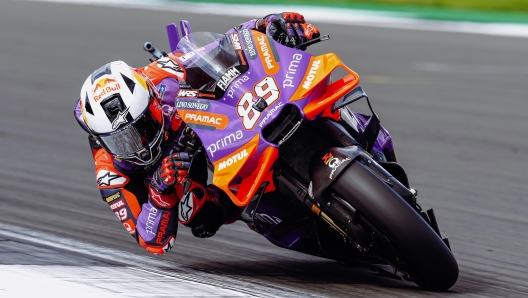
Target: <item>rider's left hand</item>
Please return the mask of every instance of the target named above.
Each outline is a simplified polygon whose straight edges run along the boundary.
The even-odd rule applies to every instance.
[[[291,47],[301,44],[307,41],[320,36],[319,30],[314,26],[304,20],[304,16],[298,13],[292,12],[285,12],[278,14],[272,14],[267,16],[262,19],[257,20],[256,25],[256,29],[260,31],[264,31],[275,40],[284,45]],[[301,49],[305,51],[305,48]]]

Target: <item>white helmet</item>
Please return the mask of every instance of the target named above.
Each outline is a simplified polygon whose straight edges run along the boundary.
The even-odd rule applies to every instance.
[[[110,153],[118,158],[142,165],[150,164],[158,159],[161,153],[160,146],[164,129],[163,116],[158,92],[150,80],[140,73],[121,61],[115,61],[102,66],[91,74],[85,81],[80,94],[80,103],[83,119],[97,142]]]

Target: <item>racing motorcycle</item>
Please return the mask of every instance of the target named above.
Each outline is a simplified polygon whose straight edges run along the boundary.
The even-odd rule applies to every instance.
[[[283,45],[264,34],[253,30],[241,29],[231,34],[204,32],[193,33],[187,21],[180,21],[181,37],[176,24],[168,24],[167,29],[171,53],[161,52],[150,43],[143,45],[164,66],[170,61],[182,79],[175,104],[178,115],[199,137],[203,145],[195,155],[202,151],[213,174],[212,183],[222,190],[236,205],[244,208],[240,218],[250,228],[280,247],[349,264],[369,264],[378,274],[402,280],[413,281],[421,287],[432,290],[446,290],[453,286],[458,277],[458,266],[447,239],[442,239],[433,210],[423,211],[417,201],[417,191],[410,186],[405,170],[397,161],[390,134],[381,124],[365,92],[359,85],[359,76],[332,53],[316,56],[301,50],[313,44],[330,38],[326,35],[292,48]],[[347,106],[361,99],[367,101],[371,116],[351,111]],[[347,74],[337,80],[330,76],[338,67]],[[195,167],[193,158],[189,176]]]

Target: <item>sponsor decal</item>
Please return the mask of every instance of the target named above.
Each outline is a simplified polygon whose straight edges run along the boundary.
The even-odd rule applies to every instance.
[[[115,214],[120,220],[122,222],[126,220],[128,216],[128,213],[126,208],[123,208],[117,211],[114,211]]]
[[[227,135],[208,146],[207,149],[211,155],[213,157],[214,157],[214,153],[218,150],[222,149],[243,138],[243,133],[240,129],[234,133]]]
[[[265,70],[267,74],[274,74],[279,70],[279,66],[272,52],[270,43],[267,36],[263,34],[256,37],[258,45],[257,49],[259,50],[261,60],[264,66],[264,70]]]
[[[240,39],[238,34],[236,33],[232,33],[234,34],[230,34],[231,42],[235,51],[237,52],[240,59],[241,64],[243,65],[247,65],[242,49]]]
[[[178,58],[178,60],[183,63],[184,63],[188,60],[194,56],[195,56],[196,53],[193,51],[194,52],[190,52]]]
[[[245,92],[239,100],[237,104],[237,115],[243,119],[243,124],[244,128],[248,130],[253,129],[257,122],[260,118],[262,113],[254,108],[253,107],[254,101],[252,92]],[[267,104],[268,108],[271,105],[280,98],[280,91],[273,77],[266,77],[254,86],[254,91],[257,98],[263,98]]]
[[[178,80],[179,86],[182,89],[191,89],[191,86],[184,81]]]
[[[181,109],[177,109],[178,113],[186,124],[194,124],[207,126],[211,127],[215,129],[225,129],[229,122],[229,118],[225,115],[207,112]]]
[[[296,87],[293,85],[293,81],[296,75],[299,64],[303,57],[301,54],[294,54],[290,63],[284,79],[283,82],[283,88],[290,87]]]
[[[110,171],[104,170],[99,170],[96,176],[96,180],[99,186],[108,186],[112,185],[113,186],[120,185],[124,184],[127,180],[127,179],[117,174]]]
[[[196,90],[190,90],[180,89],[178,93],[177,97],[198,97],[199,92]]]
[[[105,88],[108,84],[113,83],[118,83],[118,81],[112,78],[101,78],[103,79],[99,79],[97,83],[95,85],[94,89],[92,93],[94,93],[95,94],[98,90],[102,89],[101,90]]]
[[[116,129],[122,125],[128,123],[126,117],[129,111],[129,108],[131,107],[127,107],[124,111],[120,111],[117,116],[112,123],[112,129]]]
[[[174,114],[175,110],[175,108],[171,105],[164,104],[163,106],[162,104],[162,110],[164,115],[170,117]]]
[[[215,99],[216,97],[217,96],[213,93],[209,93],[199,92],[198,98],[199,97],[203,97]]]
[[[232,33],[234,34],[230,34],[231,41],[234,49],[237,50],[237,51],[242,49],[240,42],[240,41],[239,37],[237,33]]]
[[[180,109],[199,110],[204,111],[209,110],[210,106],[210,103],[206,101],[185,100],[184,100],[177,100],[176,105],[176,109]]]
[[[194,199],[194,194],[190,191],[189,191],[180,202],[180,206],[179,219],[184,222],[188,222],[193,214],[194,202],[193,197]]]
[[[125,204],[123,200],[123,199],[120,200],[114,203],[110,204],[110,208],[114,211],[124,206],[125,206]]]
[[[127,221],[122,223],[123,225],[130,234],[134,234],[135,232],[135,225],[133,221],[131,220],[127,220]]]
[[[119,192],[117,192],[105,198],[105,201],[109,203],[119,198],[121,198],[121,193]]]
[[[163,200],[163,197],[158,193],[151,188],[149,188],[150,196],[150,197],[153,201],[157,203],[158,206],[165,207],[170,207],[171,205]]]
[[[164,57],[157,60],[157,66],[161,69],[173,75],[179,77],[177,78],[185,79],[185,74],[181,66],[179,65],[169,57]]]
[[[162,101],[166,90],[166,85],[164,84],[160,84],[160,86],[158,92],[160,96],[160,98]]]
[[[158,211],[155,207],[151,206],[148,215],[145,228],[146,232],[152,234],[152,235],[156,235],[155,231],[154,233],[154,228],[155,222],[158,212]]]
[[[277,225],[283,221],[279,218],[275,216],[271,216],[267,214],[261,213],[255,213],[254,218],[264,223],[275,225]]]
[[[233,67],[225,72],[217,83],[217,86],[223,91],[225,91],[228,85],[235,79],[239,76],[241,75],[241,73],[238,69]]]
[[[244,160],[248,157],[248,153],[246,149],[243,149],[243,150],[239,152],[234,154],[234,155],[219,163],[218,167],[218,171],[221,171],[241,161],[242,160]]]
[[[249,29],[245,29],[241,31],[243,39],[242,40],[244,44],[244,46],[249,56],[249,60],[253,60],[257,58],[257,54],[256,52],[254,43]]]
[[[156,243],[162,245],[163,243],[163,238],[166,233],[166,232],[170,218],[170,216],[171,212],[167,211],[163,214],[163,215],[160,222],[160,226],[157,234]]]
[[[323,163],[332,169],[330,175],[329,174],[329,179],[333,179],[333,176],[335,172],[340,166],[346,162],[351,160],[352,159],[348,157],[344,159],[340,159],[333,156],[332,153],[326,153],[322,158]]]
[[[94,101],[98,101],[104,96],[112,92],[114,92],[120,90],[120,85],[117,80],[110,78],[101,78],[95,85],[95,87],[92,93],[93,93],[94,97]]]
[[[314,79],[321,62],[321,60],[316,60],[314,61],[313,61],[307,76],[302,86],[305,89],[309,89],[311,86],[312,82]]]
[[[227,92],[227,96],[228,96],[231,98],[233,98],[235,90],[239,88],[243,83],[248,81],[249,79],[250,78],[246,75],[244,75],[233,81],[230,87]]]
[[[279,102],[276,106],[271,109],[269,109],[266,115],[259,124],[260,128],[283,106],[283,102]]]
[[[247,65],[247,63],[243,54],[241,50],[239,51],[237,51],[240,59],[241,64],[243,65]]]

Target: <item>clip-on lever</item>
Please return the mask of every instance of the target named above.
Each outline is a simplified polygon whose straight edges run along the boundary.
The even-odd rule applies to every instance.
[[[304,48],[306,47],[322,41],[328,40],[330,39],[329,35],[323,35],[323,36],[316,38],[313,39],[298,45],[294,46],[294,48],[299,49]]]
[[[146,42],[143,47],[145,51],[146,51],[152,54],[155,59],[157,60],[163,57],[167,56],[168,55],[164,52],[160,51],[150,42]],[[152,62],[154,62],[152,59],[148,59]]]

